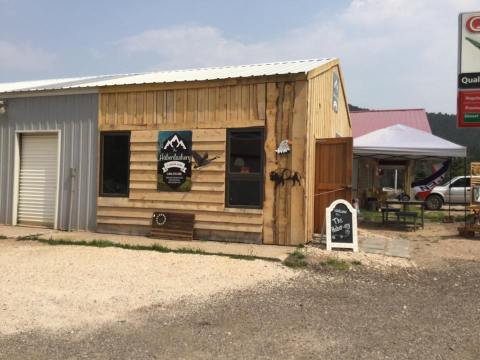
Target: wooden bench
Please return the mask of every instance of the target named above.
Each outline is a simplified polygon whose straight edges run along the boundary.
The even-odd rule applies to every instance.
[[[403,224],[406,228],[407,225],[413,225],[414,232],[415,230],[416,232],[417,220],[418,215],[416,212],[408,211],[398,211],[397,213],[396,211],[397,221],[398,223],[402,223],[399,219],[403,218]],[[407,218],[412,218],[410,219],[412,220],[407,222]]]
[[[382,224],[388,224],[389,218],[389,213],[396,213],[400,211],[400,209],[394,208],[383,207],[381,208],[382,218]]]

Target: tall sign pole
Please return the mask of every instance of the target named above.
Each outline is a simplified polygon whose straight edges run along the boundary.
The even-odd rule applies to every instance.
[[[458,127],[480,127],[480,12],[471,12],[469,13],[461,13],[459,16],[459,38],[458,61],[458,81],[457,104],[457,123]]]

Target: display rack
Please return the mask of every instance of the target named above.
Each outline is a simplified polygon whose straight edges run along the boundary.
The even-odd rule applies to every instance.
[[[472,162],[470,168],[470,190],[470,204],[468,208],[471,214],[466,222],[464,226],[458,228],[459,234],[466,237],[474,237],[476,233],[480,233],[480,162]]]

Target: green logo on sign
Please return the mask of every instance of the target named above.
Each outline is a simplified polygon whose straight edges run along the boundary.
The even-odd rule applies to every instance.
[[[464,122],[471,123],[475,123],[480,122],[480,113],[467,113],[465,114],[464,115]]]

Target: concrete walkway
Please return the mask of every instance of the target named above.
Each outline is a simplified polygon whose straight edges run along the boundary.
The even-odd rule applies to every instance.
[[[219,242],[211,241],[200,241],[196,240],[190,241],[168,240],[153,239],[148,237],[97,233],[89,232],[67,232],[41,228],[17,226],[6,226],[0,225],[0,235],[13,239],[35,235],[42,239],[52,239],[57,240],[62,239],[74,241],[83,241],[104,240],[119,244],[138,245],[143,245],[148,246],[156,244],[172,249],[188,248],[189,249],[199,249],[211,253],[220,253],[234,255],[254,256],[278,259],[283,261],[288,255],[294,251],[295,247],[286,246],[264,245],[236,243]]]
[[[396,238],[381,235],[373,232],[360,229],[358,234],[360,251],[368,253],[380,254],[388,256],[407,258],[410,258],[410,242],[408,239],[400,237],[394,237]]]
[[[221,253],[233,255],[241,255],[262,257],[279,259],[283,261],[296,248],[286,246],[264,245],[220,242],[210,241],[186,241],[153,239],[147,237],[97,233],[89,232],[67,232],[41,228],[17,226],[8,226],[0,225],[0,236],[4,236],[8,238],[15,239],[27,236],[35,235],[43,239],[52,239],[57,240],[62,239],[74,241],[82,241],[105,240],[120,244],[139,245],[143,245],[147,246],[157,244],[172,249],[186,248],[193,249],[198,249],[212,253]],[[359,230],[359,247],[362,252],[378,254],[397,257],[409,258],[409,240],[401,238],[392,238],[380,235],[369,231]]]
[[[11,239],[16,239],[28,236],[37,235],[48,236],[56,231],[54,230],[42,228],[33,227],[15,226],[0,225],[0,236]]]

